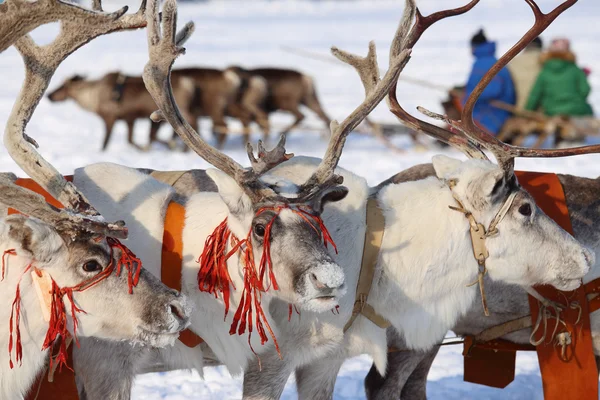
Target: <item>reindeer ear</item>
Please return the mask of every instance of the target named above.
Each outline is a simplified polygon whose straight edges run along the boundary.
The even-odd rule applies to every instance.
[[[65,245],[63,239],[48,225],[38,220],[25,217],[21,215],[13,215],[3,219],[8,226],[8,236],[19,244],[18,252],[24,252],[29,253],[31,257],[43,263],[52,259],[53,255]]]
[[[436,175],[440,179],[448,179],[449,175],[458,169],[461,165],[463,161],[443,155],[437,155],[432,158],[432,162]]]
[[[218,192],[220,196],[226,204],[232,214],[242,214],[252,209],[252,202],[235,180],[230,177],[221,171],[216,169],[207,169],[206,172],[209,177],[214,181],[218,189]]]
[[[485,174],[482,178],[481,188],[483,196],[488,196],[492,197],[500,193],[503,193],[504,181],[505,174],[499,167]]]
[[[349,192],[348,188],[344,186],[336,186],[334,187],[330,187],[324,190],[320,193],[315,198],[311,203],[311,208],[319,214],[323,212],[323,209],[326,203],[331,202],[335,202],[343,200]]]

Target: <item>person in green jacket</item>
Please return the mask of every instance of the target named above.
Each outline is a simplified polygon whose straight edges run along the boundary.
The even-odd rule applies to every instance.
[[[554,39],[547,52],[541,55],[542,68],[529,95],[525,108],[531,111],[535,111],[541,108],[545,115],[552,116],[579,117],[593,116],[593,111],[587,100],[591,90],[585,72],[575,64],[575,56],[570,50],[570,45],[568,39]]]

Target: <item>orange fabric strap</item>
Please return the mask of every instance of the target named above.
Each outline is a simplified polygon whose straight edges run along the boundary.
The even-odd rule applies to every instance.
[[[64,206],[36,182],[34,180],[26,178],[18,178],[14,183],[19,186],[30,190],[41,195],[45,198],[46,202],[57,208],[63,208]],[[8,208],[8,215],[16,214],[20,212],[11,208]],[[67,181],[72,182],[73,180],[73,175],[63,176]]]
[[[552,340],[548,340],[536,347],[542,376],[545,400],[562,400],[569,399],[588,400],[598,400],[598,372],[594,356],[590,324],[589,312],[585,290],[583,286],[574,291],[568,292],[562,292],[549,285],[545,285],[535,288],[541,295],[550,300],[563,304],[567,298],[569,302],[578,302],[581,307],[581,319],[578,324],[579,310],[568,308],[562,311],[561,315],[568,326],[559,328],[559,332],[567,330],[570,334],[573,343],[566,348],[566,356],[564,360],[561,354],[562,348]],[[573,231],[562,185],[556,174],[524,172],[516,173],[520,183],[534,198],[539,208],[558,223],[563,229],[573,235]],[[539,311],[539,302],[529,295],[532,320],[535,325]]]
[[[183,252],[183,229],[185,218],[185,208],[181,205],[175,202],[171,201],[167,209],[165,217],[161,262],[161,280],[168,286],[176,290],[181,291]],[[179,340],[188,347],[195,347],[203,342],[201,338],[190,330],[187,329],[179,335]]]

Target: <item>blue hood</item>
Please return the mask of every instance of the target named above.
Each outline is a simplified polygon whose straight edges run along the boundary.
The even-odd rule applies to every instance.
[[[473,55],[478,58],[483,57],[495,56],[496,48],[496,43],[494,42],[487,42],[473,47],[472,50]]]

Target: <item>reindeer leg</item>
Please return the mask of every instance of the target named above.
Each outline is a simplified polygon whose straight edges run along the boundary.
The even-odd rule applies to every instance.
[[[414,351],[412,350],[389,352],[387,359],[387,370],[385,376],[381,376],[373,364],[365,379],[365,390],[367,399],[406,399],[408,400],[424,398],[418,389],[421,385],[420,379],[426,379],[430,364],[426,364],[426,360],[431,359],[431,363],[437,352],[437,348],[428,352]],[[404,340],[400,334],[393,328],[387,328],[387,335],[388,346],[393,348],[400,349],[406,348]],[[416,397],[409,397],[414,394]]]
[[[135,118],[130,120],[126,120],[127,127],[128,131],[128,143],[134,147],[142,151],[148,151],[150,148],[151,143],[150,142],[146,148],[144,148],[136,144],[133,139],[135,122]]]
[[[102,151],[104,151],[107,149],[108,143],[112,134],[112,132],[115,121],[114,119],[104,119],[105,129],[105,135],[102,147]]]
[[[291,125],[284,129],[281,133],[282,135],[286,135],[293,129],[300,125],[300,123],[304,120],[305,116],[300,112],[298,108],[296,108],[294,109],[287,110],[292,113],[296,119],[295,120]]]
[[[329,127],[331,120],[328,115],[324,112],[313,88],[313,92],[309,95],[307,97],[305,101],[305,105],[312,111],[316,113],[319,117],[325,124],[326,130],[329,131]]]
[[[427,400],[426,391],[427,377],[432,364],[439,350],[439,346],[437,346],[425,353],[420,353],[422,356],[422,360],[407,380],[401,393],[401,399],[414,400]]]
[[[250,111],[253,115],[257,123],[261,129],[263,133],[263,139],[265,142],[268,140],[270,133],[270,127],[268,114],[258,107],[252,104],[253,105],[245,105]]]
[[[217,148],[222,149],[225,142],[228,130],[227,125],[224,119],[224,110],[218,105],[213,105],[208,111],[208,115],[210,116],[213,125],[212,129],[217,141]]]
[[[325,400],[332,399],[337,375],[345,358],[338,358],[334,357],[330,358],[326,357],[310,364],[304,366],[296,370],[296,381],[298,393],[298,399],[315,400]]]
[[[259,363],[255,360],[251,361],[244,374],[243,389],[243,399],[262,400],[276,400],[280,398],[286,383],[293,369],[290,363],[280,360],[277,353],[273,350],[260,355],[262,366],[262,371],[259,367]]]

